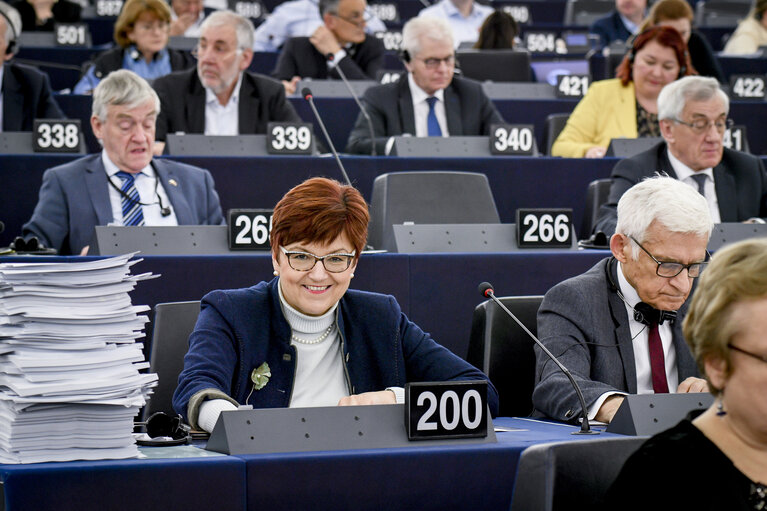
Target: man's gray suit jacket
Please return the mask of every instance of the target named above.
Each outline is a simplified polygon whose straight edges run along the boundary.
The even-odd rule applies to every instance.
[[[587,407],[591,407],[602,394],[613,391],[635,394],[637,390],[636,369],[628,315],[624,304],[608,278],[607,271],[611,272],[612,281],[617,286],[617,261],[611,257],[601,261],[585,273],[567,280],[551,288],[546,294],[538,312],[538,334],[541,341],[568,369],[582,390]],[[556,420],[571,421],[579,417],[581,408],[577,396],[568,379],[546,355],[536,346],[536,383],[533,395],[533,404],[537,410]],[[684,303],[673,326],[673,345],[675,349],[679,381],[699,374],[696,363],[682,336],[681,325],[688,306]]]
[[[62,254],[79,254],[82,248],[92,242],[95,225],[106,225],[114,221],[109,194],[109,186],[101,155],[97,153],[45,171],[37,205],[30,220],[23,227],[22,235],[26,238],[36,236],[48,247],[57,249]],[[211,173],[205,169],[164,159],[153,159],[152,164],[169,199],[179,225],[217,225],[225,223]]]

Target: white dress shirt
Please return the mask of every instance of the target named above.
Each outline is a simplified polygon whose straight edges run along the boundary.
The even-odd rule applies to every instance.
[[[416,84],[412,76],[412,73],[408,73],[408,80],[412,98],[416,132],[415,135],[419,137],[424,137],[428,136],[428,120],[429,106],[427,100],[430,96]],[[438,99],[434,107],[436,117],[440,126],[443,138],[449,136],[444,100],[444,90],[440,90],[435,92],[433,96]]]
[[[636,373],[637,394],[647,394],[654,393],[652,382],[652,376],[649,353],[649,326],[634,320],[634,308],[641,300],[637,292],[624,276],[620,261],[617,266],[618,284],[621,293],[624,299],[624,304],[629,321],[630,332],[632,340]],[[679,380],[676,362],[676,353],[673,344],[673,332],[671,324],[666,320],[658,329],[663,349],[666,376],[670,392],[675,392],[678,387]],[[599,397],[589,410],[589,420],[594,419],[599,409],[607,398],[612,395],[626,395],[626,392],[607,392]]]
[[[173,208],[162,184],[157,177],[154,168],[149,164],[139,173],[134,175],[134,184],[140,199],[145,225],[150,226],[174,226],[179,224]],[[110,225],[123,226],[122,203],[123,196],[118,190],[122,188],[123,180],[115,174],[121,170],[109,159],[106,150],[102,150],[102,161],[107,177],[115,186],[108,186],[110,202],[113,220]],[[171,209],[171,214],[162,217],[159,196],[163,205]]]
[[[463,42],[468,42],[473,43],[477,41],[479,35],[479,31],[486,17],[495,10],[491,7],[473,2],[472,9],[468,17],[464,17],[451,0],[441,0],[441,1],[423,9],[419,12],[419,16],[426,16],[446,18],[450,24],[453,30],[454,43],[456,48]]]
[[[237,82],[231,95],[226,105],[221,105],[215,93],[206,87],[205,118],[205,135],[239,135],[239,115],[238,110],[239,96],[242,80],[242,73],[240,73]]]
[[[668,157],[678,179],[692,187],[698,192],[698,183],[691,176],[695,174],[707,176],[704,186],[705,199],[707,200],[713,223],[721,223],[721,219],[718,204],[718,200],[716,194],[714,177],[712,167],[698,171],[694,171],[679,160],[667,149]]]
[[[201,10],[197,20],[191,25],[190,25],[182,35],[183,37],[198,38],[201,33],[201,26],[205,16],[204,10]],[[178,15],[171,8],[171,20],[172,22],[178,19]]]

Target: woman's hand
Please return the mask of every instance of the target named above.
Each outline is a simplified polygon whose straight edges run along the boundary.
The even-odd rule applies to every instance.
[[[368,405],[389,404],[396,404],[396,398],[394,392],[389,390],[383,390],[385,391],[369,392],[349,396],[341,399],[337,405],[341,406]]]
[[[593,146],[586,151],[585,156],[587,158],[601,158],[605,156],[606,152],[606,148],[599,146]]]

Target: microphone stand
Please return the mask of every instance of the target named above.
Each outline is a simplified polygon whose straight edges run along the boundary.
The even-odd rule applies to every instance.
[[[370,134],[371,144],[371,156],[376,156],[376,145],[372,120],[353,89],[341,67],[340,62],[335,65],[336,70],[358,106],[361,112],[366,120]],[[331,52],[326,55],[328,61],[333,62],[335,57]]]
[[[308,87],[304,87],[301,92],[304,99],[308,101],[315,117],[319,123],[322,131],[327,141],[346,182],[349,186],[353,186],[336,150],[317,109],[313,101],[313,96],[311,91]]]

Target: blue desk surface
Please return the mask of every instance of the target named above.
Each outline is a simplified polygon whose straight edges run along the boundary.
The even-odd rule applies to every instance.
[[[87,462],[48,463],[25,465],[0,465],[0,478],[5,495],[5,511],[31,510],[81,511],[98,510],[122,511],[211,510],[220,511],[297,509],[328,510],[406,509],[507,510],[510,504],[519,457],[524,449],[533,444],[568,441],[582,441],[614,435],[607,433],[594,437],[572,436],[575,427],[526,419],[498,418],[495,425],[518,428],[515,432],[497,432],[498,442],[494,444],[429,446],[427,442],[409,448],[169,459],[110,460]]]

